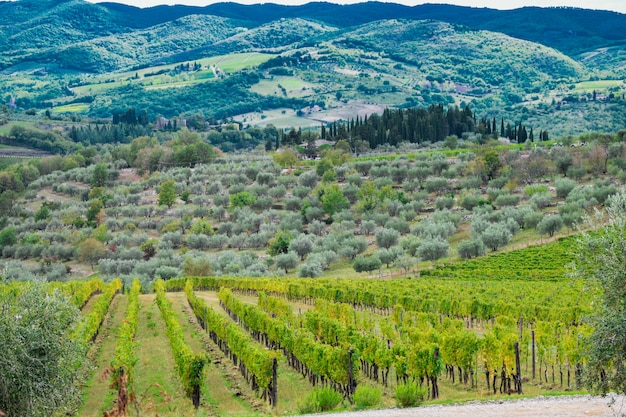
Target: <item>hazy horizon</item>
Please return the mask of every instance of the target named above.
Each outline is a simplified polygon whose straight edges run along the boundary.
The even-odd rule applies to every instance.
[[[527,6],[546,7],[574,7],[588,9],[613,11],[626,14],[626,1],[622,0],[429,0],[425,1],[405,0],[396,0],[392,1],[378,0],[382,1],[412,6],[430,3],[443,4],[448,4],[471,7],[480,8],[484,7],[503,10],[507,10],[519,8]],[[112,2],[125,4],[143,8],[161,5],[172,5],[177,4],[203,7],[208,5],[221,2],[222,1],[200,0],[112,0]],[[303,0],[277,0],[269,1],[247,0],[238,0],[234,3],[245,4],[257,4],[270,3],[288,5],[300,5],[312,2]],[[338,4],[353,4],[363,2],[358,0],[333,0],[327,2]],[[94,3],[98,3],[102,1],[86,0]]]

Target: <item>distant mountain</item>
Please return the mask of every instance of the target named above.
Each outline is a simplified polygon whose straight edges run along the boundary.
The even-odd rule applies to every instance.
[[[189,14],[208,14],[250,21],[259,24],[270,22],[282,18],[300,18],[319,21],[338,27],[354,26],[378,20],[393,19],[407,19],[414,20],[433,19],[455,24],[461,24],[473,28],[501,32],[517,38],[534,41],[552,47],[570,55],[574,55],[588,49],[615,44],[626,40],[626,15],[615,12],[572,8],[550,8],[528,7],[512,10],[501,10],[434,4],[428,4],[411,7],[397,4],[371,1],[347,5],[340,5],[323,2],[313,2],[298,6],[286,6],[269,3],[250,5],[243,5],[235,3],[217,3],[202,7],[180,6],[160,6],[143,9],[111,3],[100,3],[104,8],[124,14],[132,21],[142,21],[149,25],[158,23]]]
[[[388,107],[422,107],[434,104],[469,106],[480,113],[494,117],[503,113],[538,126],[545,126],[555,114],[561,120],[549,130],[562,133],[623,128],[626,112],[620,106],[626,103],[626,14],[569,8],[525,8],[506,11],[445,5],[408,6],[376,2],[341,5],[322,2],[295,6],[271,4],[245,5],[221,2],[204,7],[161,6],[144,9],[113,3],[92,4],[82,0],[20,0],[0,3],[0,101],[15,103],[19,109],[52,109],[59,114],[74,113],[105,118],[128,107],[147,110],[151,117],[202,113],[216,120],[238,116],[247,120],[299,122],[304,115],[314,126],[325,121],[351,117],[362,108],[365,113]],[[277,114],[261,114],[268,109],[281,109]]]
[[[52,49],[44,53],[34,55],[33,60],[58,63],[64,67],[89,72],[103,72],[138,66],[160,61],[179,51],[185,51],[213,44],[245,30],[238,21],[216,16],[206,16],[190,15],[148,28],[110,35],[68,45],[61,48]]]
[[[366,2],[348,5],[314,2],[299,6],[286,6],[269,3],[253,5],[243,5],[235,3],[217,3],[204,7],[182,6],[159,6],[143,9],[115,3],[92,4],[82,0],[20,0],[0,3],[0,69],[25,61],[48,62],[58,55],[58,62],[69,67],[91,71],[104,71],[153,61],[169,55],[185,54],[189,51],[231,51],[237,48],[269,48],[288,45],[289,38],[277,32],[294,32],[288,27],[272,32],[268,24],[285,19],[299,19],[317,23],[320,27],[348,28],[380,20],[396,19],[413,20],[437,20],[478,30],[488,30],[539,43],[556,49],[572,57],[590,50],[626,44],[626,15],[614,12],[567,8],[543,8],[531,7],[504,11],[491,9],[429,4],[411,7],[392,3]],[[223,43],[228,38],[245,28],[253,29],[263,27],[257,34],[251,33]],[[320,30],[312,27],[308,36],[319,34]],[[195,17],[200,15],[214,17],[206,19]],[[297,25],[296,32],[303,28]],[[279,42],[273,42],[277,35]]]

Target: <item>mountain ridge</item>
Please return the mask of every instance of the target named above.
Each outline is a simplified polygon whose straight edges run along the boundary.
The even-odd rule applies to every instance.
[[[313,2],[298,6],[288,6],[269,3],[250,5],[243,5],[235,3],[215,3],[204,7],[190,6],[159,6],[143,9],[125,5],[126,12],[136,14],[147,21],[168,16],[177,16],[182,13],[209,14],[261,23],[265,23],[283,17],[299,17],[341,27],[360,25],[371,21],[398,18],[417,20],[435,19],[455,24],[461,24],[477,29],[497,31],[526,40],[537,41],[571,55],[593,47],[606,46],[626,39],[626,14],[609,11],[574,8],[552,8],[526,7],[510,10],[502,10],[451,5],[431,4],[412,6],[374,1],[344,5],[340,5],[324,2]],[[98,4],[106,8],[119,9],[119,4],[106,2]],[[590,37],[594,39],[594,43],[580,41]],[[522,22],[522,26],[511,24],[511,22]]]

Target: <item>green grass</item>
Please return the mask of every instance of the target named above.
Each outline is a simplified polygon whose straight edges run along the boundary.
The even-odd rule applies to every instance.
[[[55,107],[52,110],[53,113],[80,113],[85,112],[89,110],[89,104],[83,103],[71,103],[73,104],[69,104]]]
[[[166,72],[153,76],[148,75],[162,71],[170,71],[180,64],[185,64],[192,61],[184,61],[171,64],[155,66],[135,71],[130,71],[118,73],[108,73],[92,78],[93,82],[71,89],[79,96],[99,93],[129,84],[137,84],[145,86],[149,90],[174,87],[182,87],[215,80],[213,70],[208,68],[215,66],[227,74],[255,67],[275,56],[271,54],[255,53],[238,53],[227,55],[211,57],[193,61],[201,65],[203,70],[196,72],[185,73],[170,75]],[[84,111],[70,107],[66,112]]]
[[[30,129],[41,131],[41,129],[36,128],[34,123],[26,121],[9,121],[8,123],[1,126],[0,127],[0,135],[5,135],[10,133],[11,129],[15,126],[19,126]]]
[[[256,414],[246,402],[234,395],[230,382],[223,376],[218,368],[210,361],[206,368],[205,386],[203,392],[203,403],[210,403],[217,411],[220,416],[230,417],[255,415]],[[174,311],[177,313],[178,319],[182,326],[185,337],[185,342],[196,352],[205,351],[203,343],[198,332],[198,328],[189,322],[189,317],[183,312],[183,304],[187,302],[185,293],[169,293],[168,297],[172,303]],[[228,361],[225,357],[223,360]]]
[[[95,359],[95,369],[87,385],[84,395],[85,400],[78,414],[81,417],[101,416],[103,412],[111,410],[115,394],[110,387],[110,379],[106,374],[115,355],[116,341],[119,326],[124,319],[128,302],[128,297],[124,295],[117,295],[113,301],[107,325],[102,329],[97,342],[102,344],[93,347],[99,351]],[[94,301],[98,297],[93,297],[83,310],[83,314],[87,314]]]
[[[574,91],[577,92],[583,92],[595,90],[602,90],[610,88],[615,87],[623,86],[623,80],[598,80],[596,81],[587,81],[576,83]]]
[[[140,310],[136,340],[137,344],[136,355],[140,359],[135,367],[135,392],[144,414],[151,415],[157,414],[161,416],[189,416],[196,415],[192,402],[184,393],[180,382],[177,377],[173,355],[166,333],[166,327],[155,301],[155,295],[140,295],[139,300]]]

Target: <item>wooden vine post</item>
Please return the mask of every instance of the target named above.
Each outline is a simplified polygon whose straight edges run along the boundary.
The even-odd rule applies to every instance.
[[[352,396],[356,390],[357,383],[354,377],[353,360],[352,361],[353,355],[353,350],[351,347],[348,352],[348,362],[349,382],[348,393],[350,401],[352,397]]]
[[[519,342],[515,342],[515,354],[516,370],[517,388],[517,392],[518,394],[522,394],[522,387],[521,370],[520,355]]]
[[[274,357],[272,361],[272,380],[270,394],[270,402],[272,406],[272,407],[277,408],[277,359]]]
[[[532,347],[533,355],[532,353],[533,359],[532,357],[533,363],[533,381],[535,378],[535,332],[534,330],[529,334],[531,334],[532,342]]]

